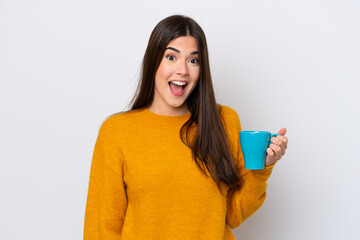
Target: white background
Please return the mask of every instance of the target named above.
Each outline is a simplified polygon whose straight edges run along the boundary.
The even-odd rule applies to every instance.
[[[360,96],[360,2],[355,0],[293,0],[182,1],[48,0],[0,0],[0,216],[0,239],[8,240],[31,239],[71,240],[82,239],[83,223],[92,152],[100,125],[108,115],[125,109],[132,97],[136,86],[142,58],[152,29],[162,19],[173,14],[185,14],[195,19],[203,28],[207,36],[214,84],[218,102],[237,110],[244,130],[267,130],[275,132],[283,126],[288,128],[289,144],[287,154],[277,165],[269,181],[267,200],[261,209],[234,231],[237,239],[297,240],[328,239],[358,239],[360,232],[360,186],[360,141]]]

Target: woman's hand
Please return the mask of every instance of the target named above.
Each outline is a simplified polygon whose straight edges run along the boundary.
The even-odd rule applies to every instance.
[[[279,130],[278,134],[282,135],[280,136],[276,136],[271,138],[271,143],[269,147],[267,149],[267,156],[265,161],[265,165],[268,166],[273,164],[280,160],[281,158],[285,153],[287,146],[288,142],[288,138],[286,137],[285,136],[287,130],[285,129],[287,128],[283,128]]]

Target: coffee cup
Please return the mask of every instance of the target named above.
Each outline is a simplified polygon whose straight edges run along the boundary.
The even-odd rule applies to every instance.
[[[243,155],[245,163],[245,169],[256,170],[264,169],[265,163],[266,154],[266,150],[269,146],[271,142],[270,140],[273,136],[277,136],[281,134],[274,134],[270,132],[266,131],[242,131],[239,133],[240,137],[240,142]]]

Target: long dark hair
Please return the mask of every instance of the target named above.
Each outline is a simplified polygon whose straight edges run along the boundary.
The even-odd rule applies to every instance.
[[[180,134],[181,140],[191,149],[195,161],[197,165],[207,177],[207,170],[216,183],[221,192],[220,182],[222,181],[232,188],[239,188],[240,181],[227,140],[225,131],[220,116],[221,106],[216,104],[210,70],[207,46],[205,34],[199,25],[191,18],[179,15],[174,15],[164,19],[157,24],[151,34],[143,60],[142,66],[141,77],[136,93],[132,101],[131,109],[137,109],[147,107],[152,103],[154,95],[155,75],[163,56],[168,43],[172,40],[182,36],[191,36],[195,38],[197,43],[200,69],[199,81],[187,100],[187,105],[191,115],[188,121],[181,127]],[[190,132],[192,126],[196,125],[196,131],[192,139]]]

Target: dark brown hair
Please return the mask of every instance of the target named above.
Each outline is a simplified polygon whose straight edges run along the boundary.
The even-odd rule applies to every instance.
[[[207,46],[205,34],[199,25],[191,18],[179,15],[174,15],[164,19],[157,24],[151,34],[145,54],[143,59],[141,77],[136,93],[132,101],[131,109],[137,109],[147,107],[152,103],[154,95],[155,75],[162,59],[168,43],[172,40],[182,36],[191,36],[195,38],[197,43],[200,69],[199,81],[187,100],[187,105],[191,115],[188,121],[182,127],[180,131],[181,140],[191,149],[195,161],[197,165],[207,177],[206,169],[208,171],[221,192],[220,183],[221,181],[225,183],[230,187],[235,188],[239,187],[239,178],[227,140],[225,131],[220,116],[221,107],[216,102],[211,78]],[[190,140],[190,128],[196,124],[196,132]]]

